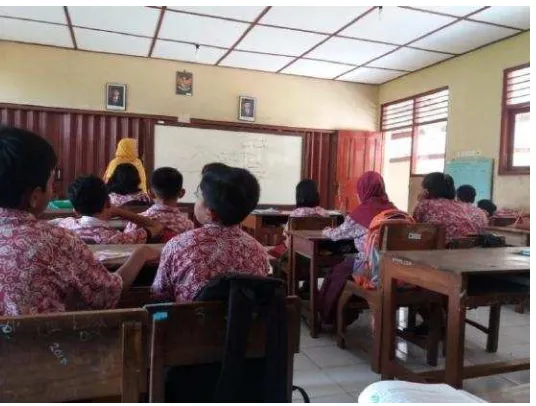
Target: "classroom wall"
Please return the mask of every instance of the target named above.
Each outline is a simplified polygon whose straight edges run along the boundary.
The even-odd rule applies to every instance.
[[[450,94],[448,132],[446,151],[446,159],[455,158],[457,152],[471,150],[480,152],[482,156],[495,158],[495,168],[493,198],[498,207],[529,208],[529,176],[498,176],[497,172],[499,155],[503,69],[530,62],[529,33],[528,32],[462,56],[392,81],[380,86],[379,97],[380,104],[395,100],[444,86],[449,86]],[[421,178],[411,178],[409,202],[414,202]],[[407,184],[406,174],[400,173],[400,180],[389,183],[405,188]],[[410,210],[414,203],[409,203]],[[394,193],[401,194],[401,190]]]
[[[377,129],[378,99],[378,86],[366,85],[252,71],[162,60],[104,54],[0,41],[0,102],[96,110],[104,110],[104,88],[106,82],[126,83],[128,87],[127,112],[173,116],[188,115],[194,118],[227,121],[236,121],[239,94],[257,97],[257,123],[274,125],[326,129],[352,129],[373,130]],[[194,73],[194,97],[175,95],[175,73],[184,70]]]

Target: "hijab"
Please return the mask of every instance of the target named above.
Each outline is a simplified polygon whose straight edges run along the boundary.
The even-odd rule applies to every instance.
[[[147,184],[145,170],[141,161],[138,157],[138,140],[131,138],[127,138],[120,140],[117,146],[115,157],[109,164],[104,175],[104,180],[106,183],[110,179],[118,165],[128,163],[135,166],[139,174],[141,183],[140,184],[140,188],[145,192],[147,192]]]
[[[361,203],[350,213],[350,217],[356,222],[367,228],[369,228],[371,222],[375,216],[384,211],[396,209],[393,203],[390,202],[385,190],[384,182],[382,177],[379,173],[372,171],[367,171],[357,180],[357,193]]]

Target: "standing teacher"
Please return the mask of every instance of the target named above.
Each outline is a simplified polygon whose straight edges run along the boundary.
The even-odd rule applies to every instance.
[[[139,185],[143,192],[147,193],[147,186],[145,170],[142,162],[138,157],[138,140],[131,138],[126,138],[119,141],[114,159],[109,163],[104,176],[104,181],[107,182],[113,174],[118,165],[128,163],[135,166],[139,174],[141,184]]]

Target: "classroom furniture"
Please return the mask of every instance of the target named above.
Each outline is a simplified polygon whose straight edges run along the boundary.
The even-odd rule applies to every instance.
[[[476,191],[476,196],[475,201],[486,199],[491,199],[493,182],[493,159],[481,157],[469,157],[465,158],[459,158],[447,161],[445,165],[445,173],[451,175],[454,181],[455,187],[457,188],[463,185],[470,185],[474,187]]]
[[[513,216],[509,217],[498,217],[494,216],[489,218],[489,226],[500,227],[505,227],[510,226],[516,223],[518,217]]]
[[[58,218],[79,217],[79,215],[72,209],[46,209],[39,217],[39,219],[44,220],[50,220]],[[135,213],[140,213],[147,210],[148,206],[140,206],[136,205],[136,206],[126,206],[121,207]],[[193,215],[193,207],[191,210]],[[189,213],[188,210],[184,212]],[[182,206],[180,210],[183,210]]]
[[[530,246],[530,229],[519,228],[512,226],[503,227],[493,226],[489,226],[483,229],[483,231],[488,233],[497,234],[504,237],[507,245],[516,246]]]
[[[118,304],[116,307],[120,309],[126,309],[141,308],[149,304],[157,302],[151,297],[151,286],[131,286],[127,291],[123,291]]]
[[[69,402],[111,397],[124,402],[140,402],[140,394],[146,391],[144,339],[147,327],[147,314],[143,309],[131,310],[86,311],[13,317],[0,317],[0,357],[2,361],[0,368],[0,402]]]
[[[381,370],[383,379],[402,379],[419,382],[428,381],[442,381],[456,388],[461,388],[464,379],[529,369],[531,362],[527,359],[463,367],[464,355],[466,308],[471,307],[499,304],[515,304],[526,300],[530,295],[529,289],[511,282],[512,277],[522,276],[526,278],[530,273],[529,257],[520,254],[520,248],[511,247],[507,248],[476,248],[472,249],[386,252],[382,258],[383,320],[382,357]],[[409,370],[398,363],[395,356],[397,295],[395,281],[411,284],[448,296],[448,307],[446,342],[446,358],[444,370],[417,373]]]
[[[110,270],[115,270],[124,264],[136,248],[139,248],[142,244],[112,244],[108,245],[97,244],[93,245],[89,245],[88,247],[98,259],[101,255],[104,258],[100,261],[104,266]],[[146,244],[150,247],[160,252],[164,249],[165,244]]]
[[[366,309],[371,309],[374,326],[372,344],[372,348],[358,340],[353,340],[351,343],[366,351],[371,353],[371,370],[380,373],[381,355],[382,319],[382,288],[381,284],[374,290],[366,289],[352,280],[348,280],[338,301],[337,316],[337,345],[341,348],[347,348],[348,340],[346,328],[355,312],[359,313]],[[381,254],[390,251],[403,251],[443,249],[445,245],[445,232],[444,228],[429,224],[390,224],[384,226],[380,229],[379,248]],[[441,296],[422,289],[405,289],[397,291],[397,308],[417,306],[429,308],[432,314],[430,318],[430,331],[424,340],[420,340],[415,343],[427,350],[427,364],[437,366],[439,341],[441,340],[441,307],[443,300]],[[399,332],[402,337],[414,342],[416,337],[406,336]],[[408,327],[413,323],[408,320]]]

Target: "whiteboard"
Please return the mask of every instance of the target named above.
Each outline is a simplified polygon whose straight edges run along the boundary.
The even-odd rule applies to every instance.
[[[476,202],[483,199],[491,199],[492,192],[493,170],[493,160],[488,158],[461,158],[446,162],[445,173],[446,173],[452,176],[456,189],[460,186],[465,184],[473,186],[476,191]]]
[[[213,162],[221,162],[231,166],[249,169],[257,178],[261,187],[260,204],[295,204],[295,187],[301,179],[302,153],[302,136],[287,136],[259,133],[218,130],[176,126],[156,125],[155,130],[154,161],[155,168],[166,166],[177,168],[183,175],[186,193],[182,201],[188,203],[196,202],[195,193],[201,179],[201,170],[205,164]]]

